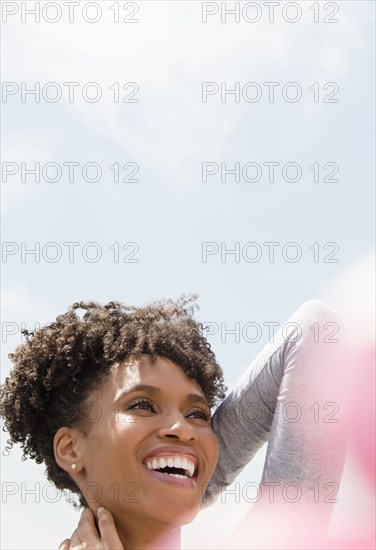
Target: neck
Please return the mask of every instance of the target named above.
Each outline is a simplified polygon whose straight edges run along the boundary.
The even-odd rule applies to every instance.
[[[125,550],[181,550],[181,530],[180,526],[152,525],[143,524],[138,526],[134,521],[131,525],[126,525],[116,522],[116,526],[120,539]]]

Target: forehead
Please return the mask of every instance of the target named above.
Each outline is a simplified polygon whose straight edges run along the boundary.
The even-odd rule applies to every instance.
[[[147,384],[158,387],[162,390],[176,390],[180,389],[189,392],[198,393],[204,395],[198,383],[193,379],[188,377],[184,372],[181,367],[171,360],[164,357],[157,357],[156,361],[152,362],[149,356],[143,356],[139,359],[131,359],[124,363],[116,365],[112,368],[111,385],[115,391],[120,388],[126,390],[137,384]]]

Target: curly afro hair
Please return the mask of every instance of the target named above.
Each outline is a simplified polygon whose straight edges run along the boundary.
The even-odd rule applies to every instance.
[[[223,382],[223,374],[208,343],[203,335],[203,325],[193,319],[196,295],[182,296],[176,301],[161,300],[140,308],[112,302],[102,306],[94,302],[82,302],[73,304],[67,312],[57,317],[55,321],[33,332],[23,331],[28,339],[9,356],[14,365],[9,376],[1,388],[0,412],[5,421],[4,428],[9,434],[8,450],[16,443],[20,443],[23,450],[23,459],[30,457],[38,463],[45,463],[47,477],[59,490],[67,489],[79,495],[81,504],[86,504],[74,481],[55,461],[53,443],[55,433],[62,426],[77,427],[85,431],[85,404],[90,393],[103,383],[112,365],[130,358],[138,358],[146,353],[153,361],[160,355],[177,363],[187,376],[198,382],[211,408],[225,396],[226,387]]]

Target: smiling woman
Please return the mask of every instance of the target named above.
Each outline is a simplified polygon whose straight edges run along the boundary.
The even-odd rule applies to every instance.
[[[320,548],[339,486],[344,458],[344,412],[340,376],[344,377],[340,339],[328,338],[325,328],[338,331],[341,338],[340,320],[334,310],[319,300],[306,301],[294,314],[286,325],[253,361],[236,387],[219,406],[211,420],[211,411],[225,394],[222,372],[198,322],[193,319],[193,295],[174,302],[170,300],[156,302],[144,308],[128,307],[115,302],[102,306],[95,303],[76,303],[53,323],[26,335],[29,339],[10,356],[14,366],[1,391],[1,413],[10,436],[9,444],[21,443],[25,455],[45,464],[47,476],[58,488],[74,491],[85,508],[77,529],[62,545],[62,549],[104,548],[132,550],[138,548],[180,548],[180,527],[192,521],[202,507],[211,502],[232,482],[268,438],[268,449],[257,503],[226,545],[238,548]],[[277,529],[278,521],[284,529],[289,525],[285,539]],[[296,525],[304,525],[304,533],[296,532]],[[268,529],[271,521],[275,530]]]
[[[11,355],[14,367],[2,390],[1,412],[10,436],[10,445],[18,441],[23,447],[24,455],[46,464],[48,478],[60,489],[68,489],[78,494],[81,504],[96,513],[99,506],[106,507],[113,515],[120,538],[126,548],[153,546],[159,540],[173,540],[176,545],[180,525],[191,521],[199,510],[204,492],[214,471],[218,457],[217,442],[210,425],[210,410],[224,395],[225,388],[221,370],[209,345],[202,335],[201,325],[192,318],[193,307],[188,305],[196,296],[188,296],[176,301],[161,301],[143,308],[126,307],[113,302],[103,306],[93,303],[77,303],[52,323],[33,333],[27,333],[28,340]]]
[[[55,436],[55,456],[60,467],[67,471],[75,464],[72,476],[88,503],[106,507],[114,516],[120,539],[127,542],[125,548],[144,547],[166,538],[166,526],[168,526],[168,537],[176,539],[178,527],[193,520],[200,508],[203,487],[208,483],[214,471],[218,457],[218,448],[215,436],[210,427],[210,410],[204,395],[196,381],[190,378],[170,359],[158,357],[154,363],[145,355],[137,360],[112,366],[105,383],[98,389],[91,392],[90,403],[103,412],[99,419],[91,423],[84,435],[74,428],[60,427]]]

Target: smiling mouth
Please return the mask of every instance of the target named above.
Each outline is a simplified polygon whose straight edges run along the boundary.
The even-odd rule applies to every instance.
[[[177,457],[155,457],[145,460],[143,464],[149,471],[149,472],[159,479],[166,481],[175,481],[179,480],[180,483],[191,486],[197,479],[198,469],[193,460]]]

